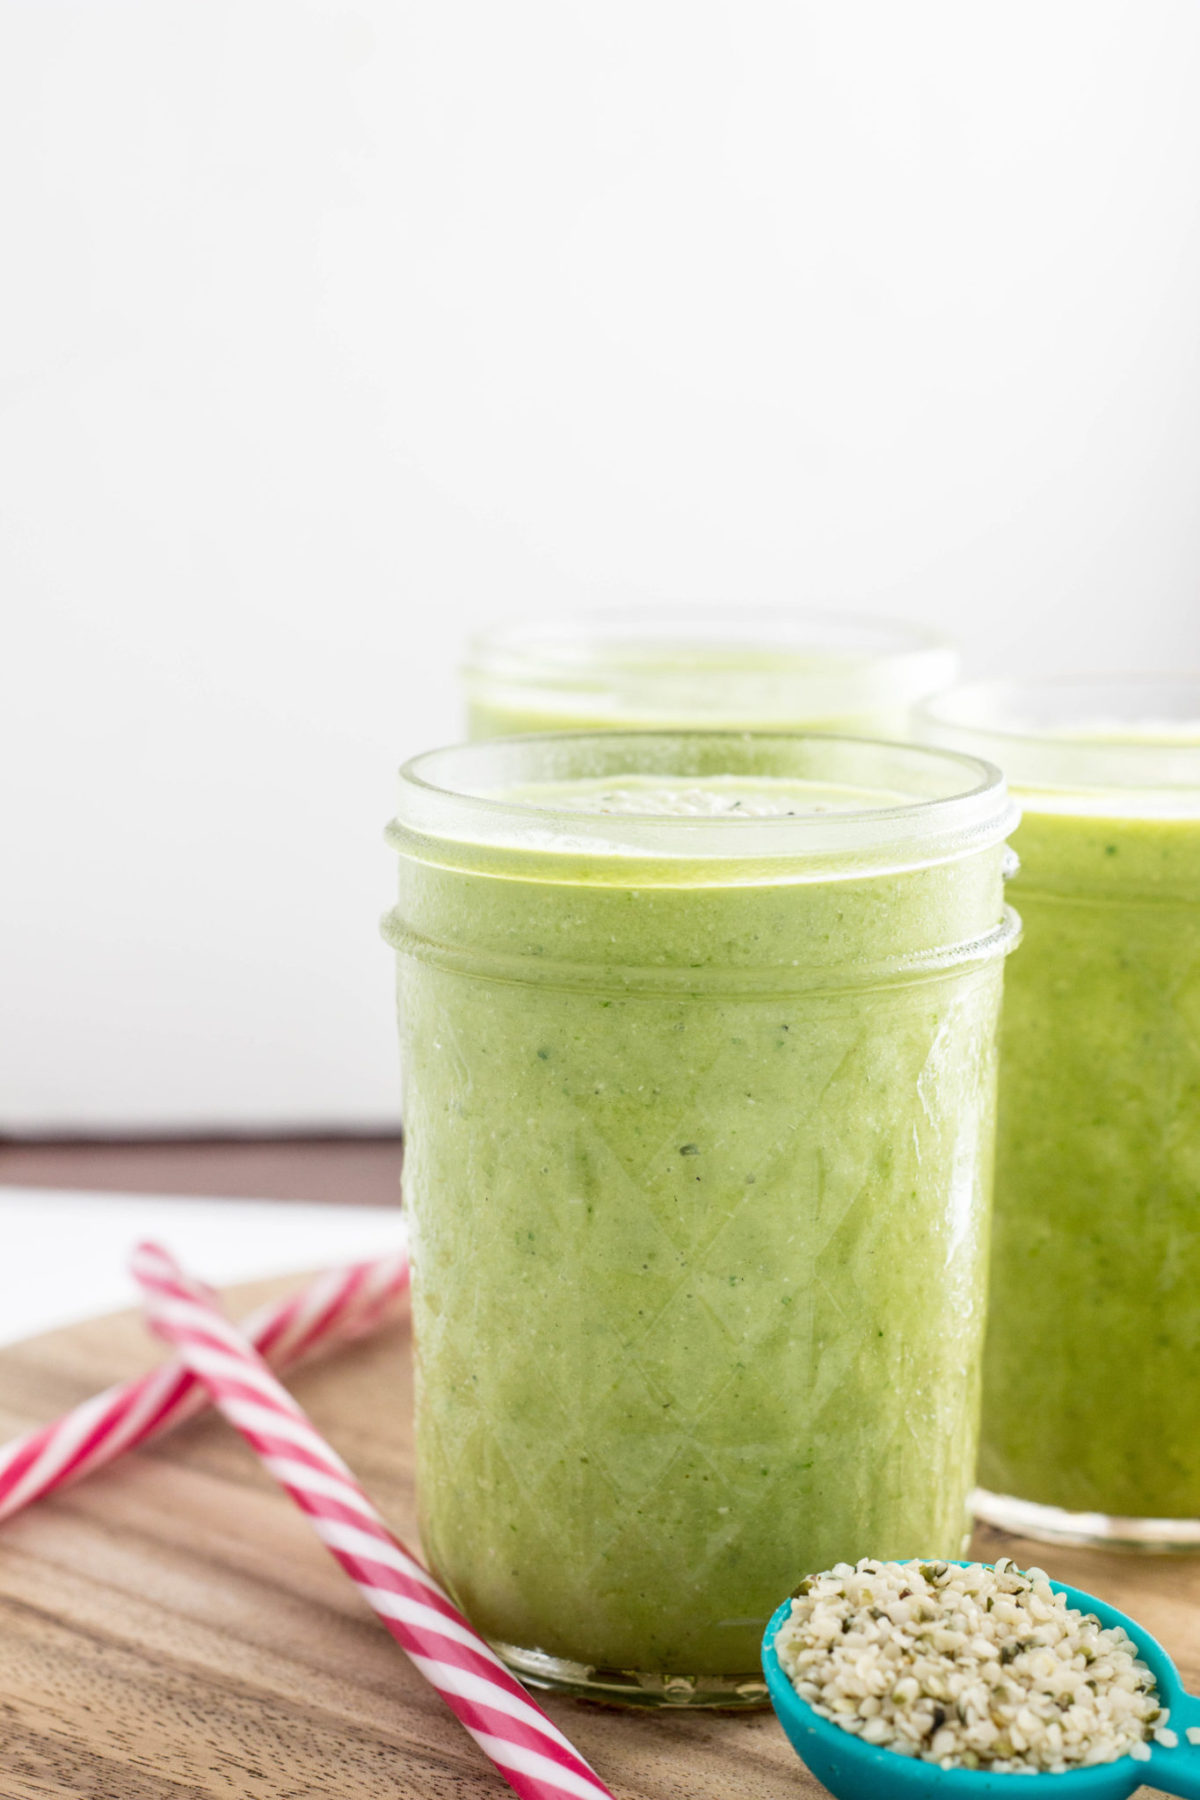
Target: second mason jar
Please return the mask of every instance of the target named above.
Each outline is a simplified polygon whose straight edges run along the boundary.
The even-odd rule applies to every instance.
[[[1012,891],[1025,922],[1025,942],[1009,976],[1002,1035],[995,1233],[978,1510],[993,1522],[1024,1534],[1161,1549],[1200,1547],[1200,679],[1124,678],[981,684],[965,687],[927,709],[925,727],[936,739],[1002,761],[1024,813],[1014,841],[1022,865]]]
[[[761,1702],[758,1645],[769,1614],[802,1573],[846,1558],[961,1554],[975,1456],[993,1123],[994,1035],[1004,957],[1017,928],[1002,899],[1004,840],[1015,819],[998,772],[972,757],[842,739],[715,734],[519,737],[432,753],[405,767],[391,839],[400,856],[399,898],[385,928],[397,951],[417,1366],[417,1453],[422,1539],[433,1567],[464,1610],[526,1677],[574,1692],[653,1704]]]

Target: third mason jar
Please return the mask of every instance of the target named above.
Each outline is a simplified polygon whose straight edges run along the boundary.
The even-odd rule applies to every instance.
[[[603,611],[496,627],[475,638],[463,668],[472,737],[537,731],[748,728],[769,731],[817,730],[889,738],[906,737],[913,705],[954,681],[958,658],[952,646],[931,631],[906,623],[798,608],[728,607],[669,607],[661,605]]]

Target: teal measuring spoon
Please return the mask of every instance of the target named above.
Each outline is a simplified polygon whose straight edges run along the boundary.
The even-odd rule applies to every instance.
[[[790,1615],[790,1598],[779,1607],[768,1624],[763,1643],[763,1666],[770,1698],[785,1733],[802,1761],[838,1800],[979,1800],[1003,1794],[1016,1800],[1125,1800],[1143,1785],[1184,1800],[1200,1800],[1200,1747],[1187,1742],[1187,1728],[1200,1728],[1200,1698],[1187,1693],[1167,1652],[1144,1628],[1119,1611],[1087,1593],[1052,1580],[1051,1587],[1065,1595],[1069,1606],[1096,1615],[1104,1628],[1122,1626],[1153,1673],[1162,1705],[1169,1710],[1169,1726],[1180,1740],[1174,1749],[1152,1742],[1145,1762],[1126,1755],[1107,1763],[1055,1773],[1017,1774],[948,1769],[868,1744],[816,1713],[797,1693],[774,1653],[775,1636]]]

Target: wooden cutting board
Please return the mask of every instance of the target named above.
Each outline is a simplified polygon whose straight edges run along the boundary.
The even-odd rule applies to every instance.
[[[497,1800],[509,1791],[383,1631],[305,1524],[221,1421],[203,1419],[0,1526],[0,1800]],[[635,1714],[549,1699],[546,1707],[623,1800],[793,1800],[825,1793],[795,1759],[771,1715]],[[301,1402],[362,1478],[404,1540],[414,1541],[408,1324],[299,1373],[292,1384]],[[159,1357],[135,1313],[102,1318],[0,1351],[0,1437],[6,1438],[56,1415],[109,1382],[141,1372]],[[987,1531],[975,1551],[988,1561],[1005,1552],[1099,1594],[1139,1617],[1172,1650],[1192,1688],[1200,1687],[1200,1561],[1144,1559],[1032,1546]],[[231,1297],[236,1314],[283,1288],[262,1283]]]

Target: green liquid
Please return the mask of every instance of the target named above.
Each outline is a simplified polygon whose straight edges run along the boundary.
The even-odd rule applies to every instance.
[[[413,1228],[418,1470],[423,1543],[435,1569],[475,1623],[493,1639],[589,1665],[704,1676],[753,1673],[765,1620],[803,1572],[846,1558],[960,1554],[975,1460],[1000,962],[908,982],[873,978],[875,964],[974,938],[999,920],[1001,848],[931,868],[853,878],[766,878],[747,865],[490,850],[469,868],[402,855],[400,903],[394,916],[406,1085],[406,1189]]]
[[[879,675],[866,675],[870,703],[830,706],[815,695],[803,696],[803,684],[836,681],[844,688],[863,678],[861,662],[832,655],[738,651],[731,646],[718,653],[675,651],[656,660],[648,655],[630,659],[626,668],[581,670],[575,683],[563,683],[558,694],[550,681],[540,696],[535,684],[497,683],[491,690],[469,694],[468,731],[473,740],[513,734],[646,729],[747,729],[783,732],[815,731],[901,740],[909,735],[909,708],[881,697]]]
[[[1024,921],[1024,941],[1007,974],[1003,1022],[992,1290],[980,1480],[994,1491],[1072,1510],[1146,1517],[1200,1518],[1200,896],[1200,820],[1108,819],[1028,811],[1013,841],[1023,864],[1011,895]]]
[[[614,704],[597,710],[570,706],[534,708],[474,702],[468,706],[468,735],[475,740],[508,735],[575,731],[624,731],[646,729],[709,729],[791,732],[811,731],[902,741],[910,736],[909,711],[904,707],[880,707],[851,712],[784,713],[758,708],[750,701],[743,707],[714,714],[712,710],[624,710]]]

